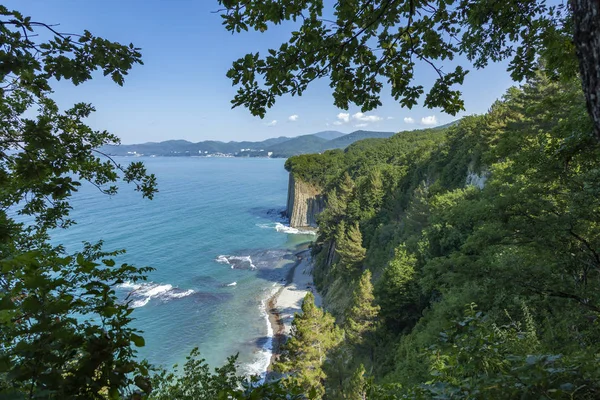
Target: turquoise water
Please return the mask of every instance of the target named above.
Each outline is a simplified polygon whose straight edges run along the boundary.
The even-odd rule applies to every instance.
[[[159,192],[153,201],[145,200],[130,187],[123,184],[118,195],[109,198],[90,186],[83,187],[74,197],[72,215],[77,222],[76,226],[55,233],[52,239],[66,245],[69,250],[77,249],[83,240],[92,242],[103,239],[107,250],[126,248],[127,254],[118,259],[139,266],[155,267],[147,282],[140,285],[125,284],[118,290],[122,296],[132,292],[134,325],[144,331],[146,346],[140,350],[140,356],[157,365],[167,366],[182,362],[192,348],[199,347],[202,355],[213,366],[221,365],[230,354],[240,353],[239,361],[244,372],[259,373],[265,369],[270,355],[270,333],[263,302],[283,278],[293,259],[293,251],[297,245],[311,239],[309,235],[285,233],[279,214],[285,207],[288,176],[281,159],[169,158],[143,158],[148,170],[158,177]],[[124,163],[132,159],[120,159]]]

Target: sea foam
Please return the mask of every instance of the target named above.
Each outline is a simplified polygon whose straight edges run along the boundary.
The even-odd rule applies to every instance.
[[[273,353],[273,340],[274,332],[269,319],[269,315],[267,311],[267,304],[269,300],[276,292],[279,288],[278,284],[274,284],[272,289],[266,298],[261,301],[259,308],[261,316],[266,321],[267,330],[266,337],[267,339],[260,350],[255,353],[255,360],[251,363],[246,365],[245,368],[246,372],[250,375],[256,375],[260,376],[259,385],[265,382],[267,370],[270,364]]]
[[[311,235],[315,235],[318,233],[314,230],[303,230],[291,227],[279,222],[274,223],[260,224],[255,225],[264,229],[274,229],[278,232],[290,234]]]
[[[256,267],[253,263],[251,256],[241,256],[223,255],[219,255],[215,260],[216,262],[225,264],[230,265],[232,269],[236,268],[237,269],[256,269]]]
[[[192,289],[184,290],[174,287],[170,284],[160,284],[152,282],[142,283],[137,284],[129,282],[126,282],[118,286],[124,289],[129,289],[130,291],[127,297],[132,300],[130,304],[132,308],[139,308],[145,306],[152,299],[157,299],[166,302],[171,299],[187,297],[195,292]]]

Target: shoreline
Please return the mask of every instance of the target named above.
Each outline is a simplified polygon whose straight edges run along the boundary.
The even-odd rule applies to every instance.
[[[301,312],[302,301],[310,289],[315,297],[315,304],[321,307],[321,297],[316,291],[313,281],[312,271],[313,265],[309,248],[295,253],[297,258],[294,264],[287,273],[285,285],[279,288],[267,301],[267,309],[268,319],[273,333],[272,340],[272,353],[270,361],[266,371],[266,376],[265,380],[268,381],[274,378],[274,373],[272,369],[272,364],[276,361],[280,354],[280,348],[287,338],[291,330],[291,325],[295,312]]]

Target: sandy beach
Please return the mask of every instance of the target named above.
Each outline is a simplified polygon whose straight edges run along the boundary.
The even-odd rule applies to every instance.
[[[313,266],[309,249],[296,254],[298,259],[290,271],[285,285],[276,294],[272,296],[268,303],[269,319],[274,332],[272,364],[279,354],[279,348],[285,341],[289,335],[291,330],[291,324],[295,313],[300,312],[303,300],[307,293],[311,290],[315,298],[315,305],[321,306],[321,297],[317,292],[313,282],[312,271]]]

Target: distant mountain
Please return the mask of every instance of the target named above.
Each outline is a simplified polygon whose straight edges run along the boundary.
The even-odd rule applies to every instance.
[[[100,149],[107,154],[121,156],[134,155],[157,156],[196,156],[221,155],[254,156],[263,156],[263,152],[270,146],[276,145],[291,140],[287,137],[277,137],[258,142],[248,142],[250,141],[236,142],[206,141],[195,143],[183,140],[172,140],[161,142],[152,142],[139,144],[112,146],[104,146]],[[268,156],[265,152],[264,156]]]
[[[272,157],[281,157],[286,158],[295,155],[311,153],[318,153],[322,152],[325,145],[331,141],[320,137],[316,135],[305,135],[293,138],[287,141],[267,147],[266,152],[273,152]]]
[[[324,131],[313,134],[300,136],[292,138],[284,137],[273,138],[257,142],[234,142],[206,141],[195,143],[184,140],[171,140],[157,143],[153,142],[131,145],[105,146],[100,150],[110,155],[131,156],[200,156],[213,157],[217,156],[240,157],[270,157],[285,158],[295,155],[310,153],[319,153],[332,149],[343,149],[359,140],[388,138],[394,135],[394,132],[381,132],[360,130],[347,134],[335,131]],[[457,123],[456,121],[435,129],[442,129]]]
[[[343,134],[333,131],[320,132],[316,134],[300,136],[267,148],[266,152],[272,152],[272,157],[286,158],[294,155],[312,153],[320,153],[332,149],[342,149],[357,141],[365,139],[387,138],[393,136],[395,132],[376,132],[359,130],[348,134]],[[321,136],[332,137],[332,139],[327,140]]]
[[[335,139],[342,136],[347,135],[343,133],[336,131],[322,131],[324,132],[319,132],[312,135],[323,139],[330,140]]]
[[[325,147],[325,150],[339,148],[344,148],[353,143],[359,140],[377,138],[388,138],[397,133],[393,132],[379,132],[359,130],[349,134],[341,136],[332,140],[328,141]]]

